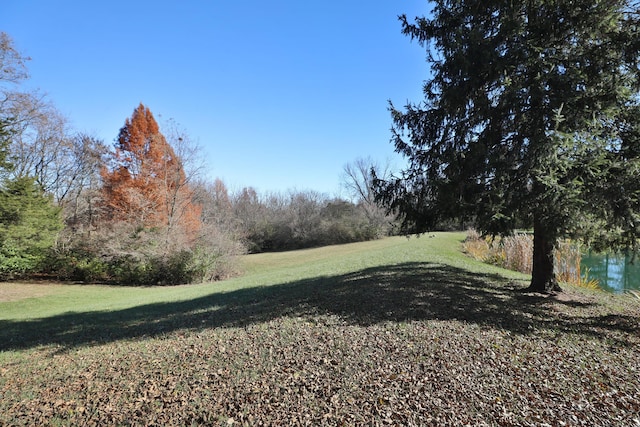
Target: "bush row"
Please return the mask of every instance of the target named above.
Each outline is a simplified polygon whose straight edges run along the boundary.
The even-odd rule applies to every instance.
[[[214,280],[228,273],[225,267],[225,260],[223,254],[208,253],[198,250],[183,250],[166,255],[152,255],[141,257],[137,254],[124,254],[107,258],[81,251],[71,250],[63,253],[58,253],[48,259],[48,264],[44,270],[58,279],[91,283],[100,283],[124,285],[149,286],[162,285],[175,285],[189,283],[197,283]]]

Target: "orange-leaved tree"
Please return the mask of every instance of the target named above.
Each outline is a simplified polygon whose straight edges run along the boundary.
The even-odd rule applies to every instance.
[[[178,231],[192,242],[201,227],[201,207],[193,201],[193,192],[189,185],[182,162],[160,131],[159,127],[150,110],[141,103],[134,111],[131,118],[126,119],[125,124],[120,130],[109,167],[104,167],[101,172],[103,181],[102,196],[107,219],[117,222],[121,221],[148,228],[155,228],[167,231],[166,235],[175,236],[174,232]]]

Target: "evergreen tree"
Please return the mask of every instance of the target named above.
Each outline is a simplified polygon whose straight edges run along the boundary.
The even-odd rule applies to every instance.
[[[391,105],[394,148],[409,159],[409,165],[399,177],[377,181],[377,198],[402,216],[405,230],[426,231],[443,219],[473,220],[484,233],[506,234],[521,226],[534,228],[534,255],[531,291],[559,290],[554,272],[552,252],[559,238],[566,236],[595,239],[603,244],[634,247],[640,232],[640,191],[637,180],[639,170],[638,107],[640,37],[637,4],[627,0],[530,0],[526,1],[466,0],[435,0],[431,17],[410,22],[402,15],[403,32],[427,48],[432,77],[424,84],[424,102],[405,106],[404,112]]]
[[[19,178],[5,182],[4,186],[0,191],[0,277],[12,277],[21,276],[36,271],[47,252],[55,243],[58,233],[62,228],[62,222],[60,216],[60,209],[53,204],[52,198],[46,195],[33,178]]]
[[[25,63],[28,59],[20,54],[14,47],[11,39],[6,33],[0,32],[0,279],[20,276],[36,271],[47,252],[54,244],[62,225],[60,211],[33,178],[23,177],[8,179],[9,174],[14,168],[10,156],[10,147],[17,132],[15,110],[11,108],[15,93],[11,92],[6,86],[7,83],[15,84],[28,77]]]

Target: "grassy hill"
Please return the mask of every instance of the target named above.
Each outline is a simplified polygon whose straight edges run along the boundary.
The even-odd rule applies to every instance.
[[[640,425],[640,302],[633,298],[570,288],[558,297],[524,293],[528,277],[473,261],[461,253],[462,234],[440,232],[433,237],[401,238],[283,253],[245,256],[243,276],[223,282],[191,286],[146,288],[42,284],[0,284],[0,425],[152,425],[465,425]]]

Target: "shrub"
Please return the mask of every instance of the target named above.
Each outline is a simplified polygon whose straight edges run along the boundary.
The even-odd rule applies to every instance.
[[[92,283],[106,283],[120,285],[142,286],[173,285],[210,281],[228,277],[237,271],[234,261],[236,255],[244,253],[242,245],[220,232],[214,227],[203,227],[198,240],[190,245],[182,244],[176,239],[167,239],[162,229],[146,229],[121,227],[116,230],[110,229],[79,237],[72,236],[65,246],[50,251],[45,268],[47,272],[63,280],[71,280]]]
[[[102,260],[86,249],[79,247],[72,248],[68,247],[62,248],[58,247],[51,249],[42,264],[41,269],[42,273],[53,276],[60,280],[99,283],[103,283],[108,281],[108,266],[106,262]]]

